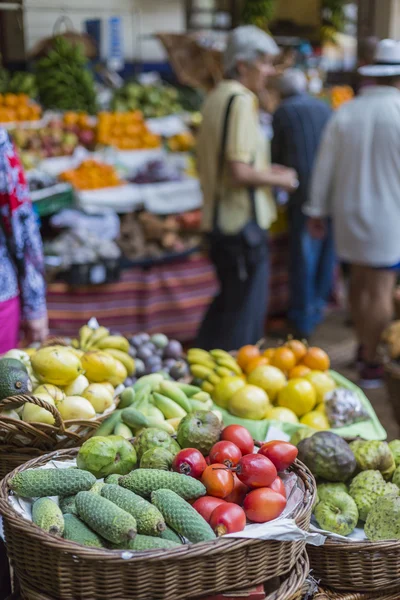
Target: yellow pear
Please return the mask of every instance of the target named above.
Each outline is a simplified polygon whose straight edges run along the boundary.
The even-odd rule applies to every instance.
[[[113,385],[109,382],[103,382],[105,381],[101,382],[100,381],[101,385],[102,385],[106,387],[106,388],[112,395],[114,398],[114,394],[115,390]]]
[[[78,377],[82,372],[82,366],[79,358],[72,353],[70,349],[62,346],[51,346],[39,349],[31,360],[32,366],[36,377],[45,383],[50,383],[59,386],[64,386],[68,385]]]
[[[113,397],[107,388],[101,384],[92,384],[84,391],[85,392],[81,395],[89,401],[97,413],[102,413],[112,406],[113,402]]]
[[[89,382],[85,375],[79,375],[73,382],[64,388],[65,395],[68,396],[76,396],[74,395],[82,396],[84,391],[88,388]]]
[[[61,415],[64,420],[88,420],[93,419],[96,415],[95,410],[91,404],[87,399],[80,396],[68,396],[58,404],[58,409]]]
[[[22,420],[29,423],[42,423],[52,425],[54,424],[55,420],[51,412],[47,410],[36,405],[30,403],[26,403],[23,407],[22,414]],[[48,404],[55,405],[54,399],[48,394],[44,393],[35,393],[35,397],[36,397],[47,402]]]
[[[125,367],[119,360],[115,359],[116,367],[115,375],[110,378],[110,384],[111,384],[115,387],[117,387],[123,383],[127,379],[128,375],[128,373]]]
[[[81,360],[82,366],[89,381],[93,383],[99,383],[103,381],[109,381],[115,375],[117,367],[115,359],[107,353],[102,351],[90,351],[85,353]]]

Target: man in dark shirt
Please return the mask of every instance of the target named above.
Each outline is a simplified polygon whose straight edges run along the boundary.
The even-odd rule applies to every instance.
[[[289,317],[294,335],[308,338],[323,318],[323,312],[331,291],[335,264],[333,241],[331,233],[323,240],[315,240],[308,233],[306,224],[307,220],[301,209],[306,200],[314,162],[323,131],[331,115],[331,110],[326,103],[307,94],[307,81],[303,72],[297,69],[289,69],[279,78],[278,85],[282,101],[275,113],[273,119],[272,161],[294,169],[298,172],[299,188],[289,199],[288,212],[290,244],[290,304]]]

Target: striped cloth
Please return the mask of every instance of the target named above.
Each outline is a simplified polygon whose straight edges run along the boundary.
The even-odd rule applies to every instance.
[[[295,169],[298,173],[300,185],[296,193],[291,196],[291,203],[303,203],[307,198],[311,174],[322,133],[332,113],[331,109],[326,103],[307,94],[298,94],[286,98],[280,105],[274,115],[272,125],[274,133],[271,149],[273,163],[280,164]]]
[[[128,334],[144,331],[151,333],[161,331],[170,337],[186,342],[192,341],[195,337],[204,313],[217,289],[217,285],[213,269],[207,257],[198,253],[172,263],[152,267],[147,269],[131,268],[123,271],[121,281],[113,284],[72,288],[67,283],[49,283],[47,300],[51,335],[75,337],[79,328],[94,315],[103,326]],[[273,314],[285,312],[288,302],[287,245],[287,235],[280,235],[270,239],[270,252],[271,268],[269,312]]]

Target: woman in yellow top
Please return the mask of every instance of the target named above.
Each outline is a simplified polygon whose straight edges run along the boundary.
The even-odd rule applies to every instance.
[[[259,96],[264,91],[267,78],[274,73],[273,60],[279,51],[275,41],[263,31],[253,26],[243,26],[231,31],[224,57],[225,79],[208,95],[203,108],[203,119],[197,146],[199,174],[204,197],[203,228],[209,235],[210,257],[215,267],[220,286],[219,293],[210,306],[198,334],[197,345],[206,349],[217,348],[232,350],[247,344],[255,344],[263,335],[267,305],[268,269],[267,231],[276,217],[276,209],[270,187],[279,187],[293,193],[298,185],[296,172],[291,169],[271,165],[269,143],[259,124]]]

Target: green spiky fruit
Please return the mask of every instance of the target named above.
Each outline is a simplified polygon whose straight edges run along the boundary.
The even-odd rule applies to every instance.
[[[102,490],[102,496],[109,500],[133,516],[136,520],[138,533],[147,536],[157,536],[163,532],[166,527],[164,518],[157,508],[141,497],[127,489],[116,485],[106,485]]]
[[[356,503],[359,511],[360,520],[366,521],[369,513],[373,505],[378,498],[384,495],[395,493],[399,494],[399,489],[393,483],[386,483],[380,471],[367,470],[360,473],[353,479],[350,485],[349,492]]]
[[[30,469],[21,472],[12,478],[9,485],[11,489],[20,496],[25,497],[68,496],[75,494],[81,491],[87,491],[96,483],[96,479],[92,474],[87,471],[76,469]]]
[[[180,422],[177,433],[177,441],[182,448],[196,448],[205,456],[207,457],[213,445],[220,439],[221,429],[221,423],[217,416],[212,411],[195,411],[185,416]]]
[[[400,539],[400,497],[393,495],[386,495],[378,498],[371,508],[368,515],[364,530],[367,538],[373,541],[384,540],[391,540]]]
[[[118,545],[113,547],[116,549],[123,549],[127,550],[140,551],[162,549],[168,550],[176,548],[182,545],[170,540],[158,538],[153,537],[144,535],[138,535],[127,544]]]
[[[396,467],[394,458],[388,444],[386,442],[378,441],[372,441],[356,440],[350,444],[350,447],[353,452],[357,462],[358,469],[362,471],[371,470],[377,470],[381,472],[385,480],[389,481],[392,477]]]
[[[151,427],[142,431],[136,438],[134,442],[134,446],[140,461],[145,452],[153,448],[162,448],[169,451],[174,457],[181,449],[166,431],[155,427]]]
[[[206,494],[206,488],[201,482],[191,477],[177,473],[147,469],[139,469],[120,479],[120,485],[141,496],[146,497],[150,497],[153,491],[161,489],[168,489],[174,491],[187,501],[194,500]]]
[[[106,544],[104,540],[94,532],[82,521],[74,514],[65,514],[64,517],[65,526],[63,535],[64,539],[75,542],[84,546],[100,548],[105,548]]]
[[[60,497],[59,500],[59,504],[61,511],[64,515],[67,514],[71,514],[76,515],[78,514],[75,501],[75,495],[71,495],[71,496],[64,497]]]
[[[170,471],[174,458],[174,455],[168,450],[161,448],[154,447],[145,452],[142,456],[140,463],[140,468],[155,469]]]
[[[32,505],[32,521],[39,527],[51,535],[62,536],[64,529],[64,517],[58,505],[54,501],[49,498],[40,498]]]
[[[193,543],[212,540],[217,537],[209,525],[198,512],[176,493],[167,489],[160,489],[151,493],[151,502],[160,510],[169,526]]]
[[[102,537],[113,543],[117,544],[126,543],[135,537],[136,533],[136,521],[133,516],[120,508],[110,501],[100,495],[89,492],[79,492],[76,497],[76,505],[79,516],[89,527]]]

